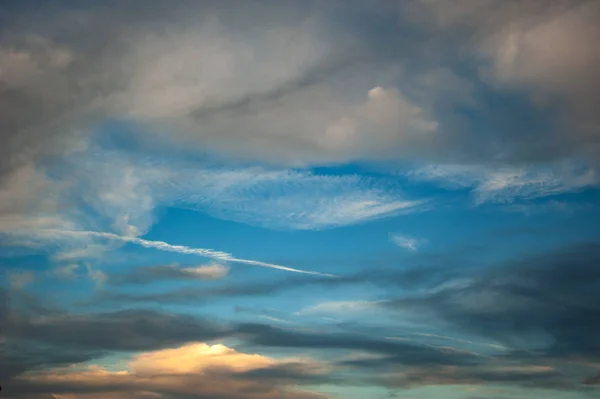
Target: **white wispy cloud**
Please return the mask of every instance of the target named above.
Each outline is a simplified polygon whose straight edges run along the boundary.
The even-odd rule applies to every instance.
[[[483,346],[499,350],[507,350],[507,347],[496,343],[482,342],[459,338],[454,337],[445,335],[429,333],[410,332],[406,332],[406,336],[414,336],[435,339],[433,340],[451,341],[459,343]],[[399,337],[393,336],[395,337],[386,337],[387,339],[392,340],[399,340],[403,341],[412,339],[405,336]]]
[[[111,231],[119,235],[138,236],[146,232],[154,222],[154,209],[158,206],[175,206],[198,210],[220,218],[266,227],[284,229],[321,229],[342,226],[394,215],[420,211],[426,208],[427,200],[407,198],[399,189],[396,183],[355,175],[317,175],[309,171],[252,167],[212,167],[196,162],[178,162],[144,158],[130,153],[106,151],[100,148],[66,160],[67,166],[60,171],[64,175],[49,181],[43,169],[27,169],[27,178],[15,178],[15,183],[6,189],[9,193],[18,193],[22,201],[15,201],[17,194],[9,195],[4,202],[0,196],[0,206],[4,203],[15,204],[0,221],[0,230],[6,231],[15,228],[47,228],[53,225],[61,225],[66,229],[79,229]],[[70,201],[83,202],[91,211],[91,215],[62,212],[59,204]],[[33,189],[28,182],[34,179],[39,180],[39,189]],[[34,201],[24,210],[16,206],[24,201]],[[55,193],[41,202],[41,192]]]
[[[358,301],[334,301],[322,302],[310,307],[301,310],[295,313],[298,315],[323,314],[336,313],[361,312],[370,310],[384,302],[384,300],[376,301],[356,300]]]
[[[190,174],[190,179],[186,179],[187,185],[178,188],[182,193],[176,200],[177,205],[202,211],[217,217],[259,226],[278,229],[324,229],[359,223],[384,217],[421,211],[427,207],[427,200],[407,198],[394,184],[354,175],[337,176],[325,175],[317,175],[307,171],[289,170],[266,170],[257,168],[243,170],[205,170],[202,175]]]
[[[399,234],[391,233],[389,236],[391,242],[400,247],[410,251],[416,252],[420,246],[424,245],[426,242],[425,240],[421,239],[414,238]]]
[[[321,229],[337,227],[427,209],[427,200],[407,198],[398,188],[396,183],[354,175],[318,175],[306,170],[274,169],[262,167],[217,167],[198,162],[176,161],[159,157],[149,158],[126,152],[112,151],[90,144],[82,151],[65,158],[60,165],[46,169],[29,165],[17,170],[0,196],[0,206],[5,212],[0,215],[0,232],[8,242],[51,251],[53,260],[70,264],[80,259],[91,260],[118,248],[127,242],[160,250],[204,256],[235,262],[293,271],[294,269],[253,260],[237,259],[227,253],[205,249],[184,247],[158,241],[148,241],[141,238],[155,222],[155,209],[160,206],[171,206],[196,210],[219,218],[276,229]]]
[[[475,204],[492,203],[510,203],[516,200],[527,200],[557,195],[565,193],[578,191],[599,185],[600,181],[595,169],[568,163],[525,167],[500,167],[496,168],[480,166],[450,165],[430,165],[408,172],[407,176],[415,180],[435,182],[448,189],[470,189]]]

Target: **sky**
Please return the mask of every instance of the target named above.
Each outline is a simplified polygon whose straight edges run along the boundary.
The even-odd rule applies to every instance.
[[[600,187],[600,0],[375,0],[73,1],[5,0],[0,6],[0,396],[11,399],[482,399],[596,398],[600,393]]]

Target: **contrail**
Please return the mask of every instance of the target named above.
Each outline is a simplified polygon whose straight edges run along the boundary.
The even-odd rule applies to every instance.
[[[245,259],[237,258],[230,253],[202,248],[197,248],[181,245],[175,245],[162,241],[158,241],[148,240],[136,237],[128,237],[112,233],[80,230],[71,230],[45,229],[42,232],[66,236],[76,236],[95,237],[135,244],[147,248],[154,248],[162,251],[201,256],[232,263],[238,263],[274,269],[291,272],[330,277],[335,277],[334,275],[320,272],[297,269],[275,264]]]

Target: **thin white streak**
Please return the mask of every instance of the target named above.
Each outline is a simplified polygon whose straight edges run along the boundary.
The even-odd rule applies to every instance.
[[[438,339],[451,341],[456,342],[482,346],[486,346],[497,349],[504,350],[508,349],[505,346],[497,344],[471,341],[472,340],[461,339],[449,336],[437,334],[425,333],[408,332],[409,335]],[[386,337],[387,339],[394,340],[410,340],[410,338],[402,337]]]
[[[202,248],[196,248],[180,245],[173,245],[163,241],[146,240],[141,238],[123,236],[112,233],[80,230],[62,230],[48,229],[40,232],[68,236],[76,236],[95,237],[135,244],[147,248],[152,248],[168,252],[174,252],[182,254],[203,256],[228,262],[245,264],[297,273],[333,277],[335,275],[292,268],[280,265],[252,260],[237,258],[230,254],[225,252]]]

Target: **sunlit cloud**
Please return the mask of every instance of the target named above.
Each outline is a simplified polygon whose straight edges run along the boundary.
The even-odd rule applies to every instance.
[[[75,365],[39,373],[35,372],[17,379],[17,383],[22,384],[25,391],[30,391],[30,397],[35,398],[52,393],[54,397],[75,397],[93,398],[99,395],[110,398],[120,398],[126,394],[133,398],[162,397],[168,395],[204,397],[278,399],[283,390],[288,398],[303,399],[324,398],[321,394],[307,390],[303,391],[290,385],[285,379],[253,379],[248,377],[249,373],[260,370],[277,372],[277,368],[285,369],[291,367],[298,373],[299,378],[319,375],[323,369],[317,361],[293,359],[276,359],[256,354],[246,354],[220,344],[191,343],[181,347],[141,353],[134,355],[123,364],[120,369],[108,368],[98,365]]]

